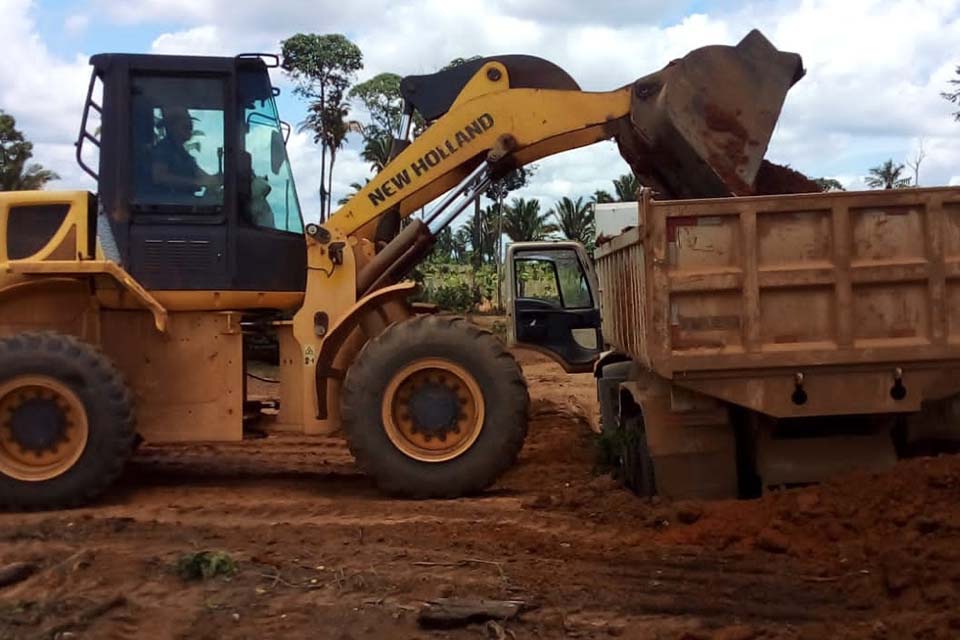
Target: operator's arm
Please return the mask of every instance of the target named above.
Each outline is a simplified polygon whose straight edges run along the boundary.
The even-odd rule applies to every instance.
[[[154,183],[160,185],[167,185],[177,187],[194,187],[196,191],[200,187],[214,188],[220,185],[219,177],[208,174],[198,167],[196,173],[192,175],[180,175],[171,171],[168,165],[161,160],[154,161],[152,175]]]
[[[194,192],[203,187],[210,189],[221,186],[221,176],[207,174],[198,164],[195,159],[184,149],[176,149],[173,143],[166,143],[157,147],[152,165],[152,180],[155,185],[172,188],[177,191],[187,191]]]

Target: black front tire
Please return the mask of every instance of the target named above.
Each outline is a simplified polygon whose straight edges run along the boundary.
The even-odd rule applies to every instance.
[[[515,462],[526,435],[529,398],[525,381],[517,363],[495,336],[459,318],[419,316],[395,324],[367,343],[347,373],[342,392],[342,423],[350,448],[360,467],[374,478],[381,489],[389,494],[415,498],[449,498],[478,493],[488,487]],[[441,462],[417,460],[398,448],[387,435],[381,411],[385,392],[394,374],[417,360],[439,358],[456,363],[472,376],[482,391],[484,399],[484,418],[479,435],[470,447],[453,459]]]
[[[0,508],[11,510],[36,510],[75,507],[94,499],[116,480],[132,453],[135,435],[132,396],[120,373],[106,356],[94,347],[71,336],[50,332],[20,334],[0,340],[0,384],[22,376],[46,376],[56,380],[74,392],[80,400],[86,413],[88,432],[86,446],[74,464],[55,477],[39,481],[26,481],[17,479],[0,472]]]

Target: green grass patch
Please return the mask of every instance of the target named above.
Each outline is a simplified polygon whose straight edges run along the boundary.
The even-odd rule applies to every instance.
[[[178,559],[176,566],[177,573],[183,579],[189,581],[207,580],[220,576],[227,578],[232,577],[237,571],[237,563],[228,553],[221,551],[202,551],[194,553],[185,554]]]

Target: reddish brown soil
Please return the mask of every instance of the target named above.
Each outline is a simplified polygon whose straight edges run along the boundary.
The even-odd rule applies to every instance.
[[[757,174],[754,184],[754,194],[759,195],[770,195],[800,193],[814,193],[822,191],[818,185],[803,174],[789,167],[773,163],[767,160],[763,160]]]
[[[355,469],[343,445],[332,439],[274,437],[231,445],[143,449],[118,488],[96,506],[68,512],[0,515],[0,565],[17,561],[37,562],[41,569],[25,582],[0,590],[0,638],[480,638],[487,637],[546,638],[947,638],[960,637],[960,460],[953,457],[910,461],[884,476],[853,475],[820,487],[774,494],[753,502],[675,503],[641,500],[592,473],[592,442],[584,417],[594,394],[590,375],[571,377],[539,358],[524,359],[533,397],[530,436],[519,463],[489,494],[472,499],[414,502],[385,499]],[[501,626],[427,632],[416,627],[416,611],[424,600],[440,596],[524,599],[536,608]],[[181,554],[206,549],[227,551],[238,561],[234,578],[184,583],[173,568]]]

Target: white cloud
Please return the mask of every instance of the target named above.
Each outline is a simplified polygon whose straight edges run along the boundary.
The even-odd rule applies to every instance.
[[[234,51],[227,50],[225,42],[218,27],[211,25],[170,33],[163,33],[154,40],[151,45],[151,52],[158,54],[204,55],[236,55]]]
[[[204,0],[138,0],[119,2],[112,0],[101,0],[96,3],[102,12],[121,24],[130,24],[147,23],[156,21],[185,23],[208,20],[214,17],[215,3]]]
[[[5,37],[0,47],[4,63],[0,68],[0,107],[16,118],[18,126],[35,145],[34,159],[59,173],[64,179],[52,186],[61,187],[92,187],[90,181],[74,171],[75,164],[67,160],[73,155],[72,141],[77,137],[81,111],[90,74],[86,56],[78,54],[71,59],[62,59],[52,54],[37,33],[35,25],[30,16],[31,3],[24,0],[0,0],[0,15],[4,16]]]
[[[298,31],[345,32],[364,52],[366,66],[361,79],[386,70],[407,74],[431,72],[456,56],[530,52],[564,66],[586,90],[612,89],[649,73],[699,45],[736,42],[753,27],[759,27],[780,48],[803,54],[809,74],[790,92],[768,156],[814,176],[833,176],[849,187],[861,186],[868,168],[890,158],[903,163],[920,137],[928,154],[921,168],[921,184],[955,183],[960,162],[960,125],[950,117],[951,105],[939,97],[960,61],[960,4],[955,0],[783,0],[734,6],[728,1],[685,17],[667,0],[598,0],[589,3],[536,0],[413,0],[402,3],[384,0],[346,2],[281,0],[270,3],[227,0],[95,0],[95,5],[121,28],[131,24],[148,36],[151,52],[229,55],[251,50],[278,51],[280,40]],[[85,55],[65,59],[52,55],[36,32],[26,0],[0,0],[8,38],[0,47],[9,64],[0,69],[0,104],[13,113],[49,159],[39,157],[67,178],[75,173],[67,148],[75,134],[88,72]],[[518,195],[544,198],[544,209],[557,197],[587,195],[597,188],[610,188],[610,180],[627,170],[612,144],[607,143],[542,160],[532,184]],[[305,209],[316,208],[320,153],[305,134],[292,137],[289,147]],[[369,173],[352,139],[338,157],[334,190],[336,199]],[[300,121],[299,113],[284,113],[288,121]]]
[[[596,0],[589,2],[558,2],[554,0],[496,0],[487,4],[502,12],[546,23],[579,24],[598,24],[623,22],[625,16],[629,16],[633,20],[654,23],[667,14],[675,3],[663,0]]]
[[[75,36],[79,35],[85,31],[89,25],[89,16],[82,14],[74,14],[69,16],[68,16],[64,22],[64,30],[67,34]]]

